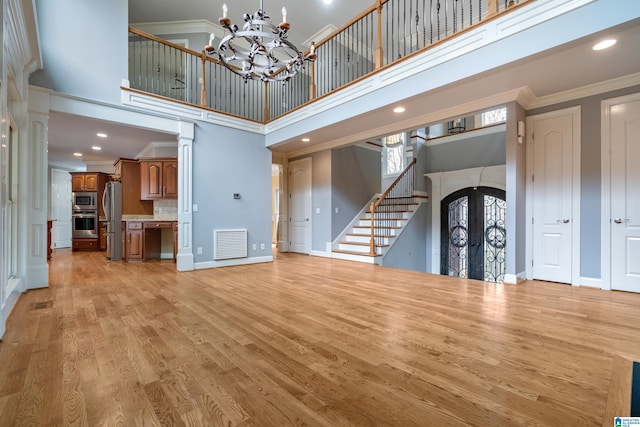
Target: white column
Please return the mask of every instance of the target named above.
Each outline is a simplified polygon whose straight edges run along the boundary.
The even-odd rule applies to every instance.
[[[21,132],[20,138],[19,161],[20,165],[19,188],[20,199],[18,212],[23,225],[19,229],[19,265],[24,266],[25,290],[48,287],[47,241],[48,183],[48,128],[49,94],[31,91],[29,95],[28,111],[26,123],[26,132]]]
[[[189,271],[194,269],[193,240],[193,214],[192,210],[193,180],[193,151],[194,123],[181,122],[179,126],[178,157],[178,251],[176,263],[178,271]]]
[[[441,215],[440,204],[442,196],[441,195],[441,182],[443,173],[441,172],[435,173],[425,174],[425,177],[429,178],[432,184],[430,196],[431,206],[432,211],[431,216],[431,274],[440,274],[441,229]]]

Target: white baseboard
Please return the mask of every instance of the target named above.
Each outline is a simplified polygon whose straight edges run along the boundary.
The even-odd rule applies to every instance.
[[[262,257],[243,258],[226,260],[215,261],[199,262],[194,264],[194,269],[198,270],[203,269],[244,265],[255,264],[260,263],[273,262],[273,256],[266,256]]]
[[[603,287],[602,279],[600,278],[580,277],[579,282],[580,286],[591,287],[602,289]]]
[[[21,294],[21,293],[17,291],[12,291],[9,295],[6,300],[5,306],[0,311],[0,338],[1,340],[6,330],[6,322],[8,318],[16,304]]]
[[[526,280],[526,276],[525,272],[520,272],[515,275],[511,274],[505,274],[503,283],[508,284],[519,284],[525,281]]]
[[[311,256],[323,257],[328,258],[332,258],[332,252],[319,251],[311,250],[309,254]]]

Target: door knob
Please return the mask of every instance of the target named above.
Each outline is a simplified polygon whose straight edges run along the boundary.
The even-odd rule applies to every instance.
[[[562,223],[566,224],[570,222],[570,219],[562,219],[555,221],[558,223]]]
[[[629,222],[629,219],[624,219],[618,218],[614,219],[614,221],[617,225],[618,224]]]

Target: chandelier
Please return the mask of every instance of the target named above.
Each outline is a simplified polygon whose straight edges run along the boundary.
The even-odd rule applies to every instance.
[[[263,6],[263,0],[260,0],[259,9],[252,15],[244,13],[244,23],[241,29],[230,21],[227,15],[227,5],[223,3],[223,15],[219,20],[219,24],[230,32],[220,40],[217,50],[214,46],[214,33],[210,37],[209,43],[205,48],[205,52],[211,56],[217,56],[218,60],[228,69],[244,78],[245,81],[252,80],[286,82],[297,74],[302,69],[305,60],[311,62],[316,59],[315,44],[312,43],[308,54],[304,55],[297,47],[287,40],[288,31],[291,27],[286,18],[286,7],[282,8],[283,21],[277,26],[272,23],[270,16],[265,13]]]

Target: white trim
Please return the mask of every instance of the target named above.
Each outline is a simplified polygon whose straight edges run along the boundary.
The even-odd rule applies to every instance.
[[[312,256],[328,258],[332,258],[332,254],[331,252],[312,250],[311,249],[309,255]]]
[[[533,243],[534,239],[532,222],[533,218],[533,186],[532,182],[533,170],[533,128],[534,120],[571,114],[573,138],[572,145],[572,206],[571,231],[572,235],[571,284],[575,286],[580,286],[580,226],[581,218],[580,203],[581,179],[580,170],[581,148],[581,106],[576,106],[527,117],[526,122],[527,143],[526,148],[526,201],[525,212],[526,216],[525,231],[525,267],[526,279],[533,279],[532,261],[533,257]]]
[[[141,31],[155,35],[191,34],[200,33],[205,33],[209,34],[213,32],[218,39],[225,34],[223,28],[205,19],[199,20],[168,21],[164,22],[131,23],[130,26]]]
[[[528,109],[538,108],[570,101],[625,88],[640,84],[640,72],[606,81],[604,81],[554,94],[534,99],[526,105],[522,105]]]
[[[264,256],[262,257],[256,257],[235,259],[215,261],[199,262],[194,264],[194,269],[197,270],[203,269],[225,267],[243,265],[255,264],[260,263],[273,262],[273,256]]]
[[[602,279],[598,278],[584,277],[580,277],[579,287],[580,286],[598,288],[602,289],[603,287],[603,283]]]
[[[525,272],[521,272],[514,275],[515,274],[505,274],[503,282],[504,284],[508,284],[517,285],[527,280],[525,276]]]
[[[601,101],[601,206],[601,267],[602,289],[612,290],[611,281],[611,213],[611,156],[610,152],[611,148],[610,129],[610,110],[613,105],[640,100],[640,93],[633,94]]]

